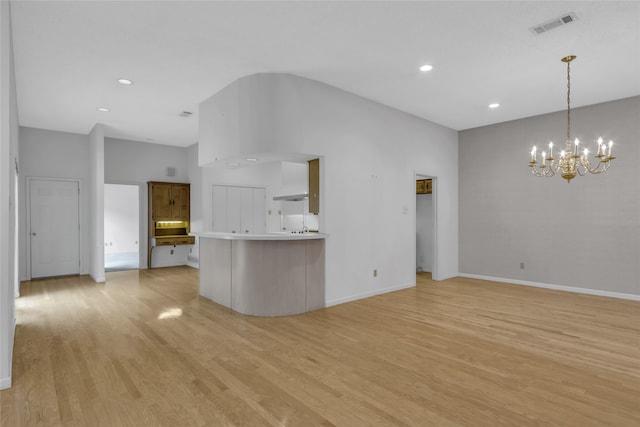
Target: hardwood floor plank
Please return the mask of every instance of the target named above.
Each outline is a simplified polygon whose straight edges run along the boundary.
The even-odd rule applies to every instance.
[[[462,278],[433,282],[428,274],[418,274],[416,287],[291,317],[265,318],[244,316],[197,296],[198,271],[187,267],[107,273],[107,283],[95,283],[86,277],[70,277],[24,282],[16,306],[18,322],[14,349],[13,388],[0,392],[1,426],[348,426],[640,426],[640,302],[636,302]]]

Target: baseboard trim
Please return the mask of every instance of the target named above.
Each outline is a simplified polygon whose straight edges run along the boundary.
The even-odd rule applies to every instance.
[[[90,275],[90,276],[94,281],[94,282],[98,283],[102,283],[106,282],[106,278],[105,276],[97,277],[97,278]]]
[[[10,345],[8,358],[10,366],[10,376],[0,379],[0,390],[10,389],[12,385],[12,376],[11,376],[14,345],[16,327],[17,323],[14,317],[13,322],[11,333]]]
[[[199,269],[199,262],[195,262],[187,261],[186,265],[193,268],[198,269]]]
[[[459,273],[459,277],[470,278],[519,285],[572,292],[600,296],[631,300],[640,301],[640,295],[622,293],[600,290],[574,287],[570,286],[543,283],[503,278],[498,277],[477,275],[473,274]]]
[[[396,291],[410,288],[416,286],[415,282],[410,284],[398,285],[396,286],[367,292],[325,301],[325,307],[329,307],[358,300],[378,295]]]
[[[432,279],[436,281],[441,281],[451,279],[459,276],[458,272],[454,274],[446,274],[441,276],[436,279]]]
[[[0,390],[3,390],[11,388],[12,385],[11,376],[8,377],[0,379]]]

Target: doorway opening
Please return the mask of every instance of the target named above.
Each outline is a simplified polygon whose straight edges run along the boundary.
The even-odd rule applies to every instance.
[[[104,222],[105,272],[135,269],[139,268],[140,263],[139,242],[140,237],[139,190],[139,185],[111,184],[105,184],[104,189],[105,198],[104,203]]]
[[[415,173],[416,185],[418,188],[418,181],[427,180],[428,183],[423,184],[429,189],[425,191],[421,190],[416,192],[416,273],[431,273],[432,280],[437,280],[437,245],[436,210],[437,188],[437,178],[424,174]]]

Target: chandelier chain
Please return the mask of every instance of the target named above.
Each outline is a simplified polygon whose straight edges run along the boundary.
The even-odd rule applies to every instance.
[[[567,141],[571,141],[571,61],[567,61]]]
[[[567,61],[567,140],[569,143],[570,139],[571,116],[570,97],[570,61]]]

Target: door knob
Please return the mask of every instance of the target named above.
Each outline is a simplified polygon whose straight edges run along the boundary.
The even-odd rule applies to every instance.
[[[36,232],[32,232],[32,236],[36,236],[38,234]]]

